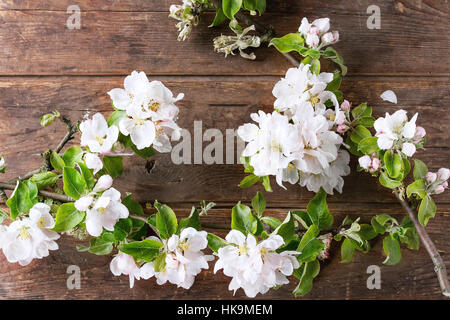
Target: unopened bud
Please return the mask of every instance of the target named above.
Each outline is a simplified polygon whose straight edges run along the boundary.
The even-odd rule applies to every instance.
[[[348,126],[344,124],[340,124],[337,129],[337,132],[340,133],[345,133],[349,128]]]
[[[342,106],[340,106],[342,110],[346,111],[350,110],[351,106],[349,101],[348,100],[344,100],[341,105]]]
[[[438,170],[438,176],[439,180],[444,181],[448,180],[450,177],[450,169],[446,168],[442,168]]]
[[[415,135],[413,139],[413,142],[416,143],[420,142],[426,134],[426,130],[422,127],[418,126],[416,129]]]
[[[435,182],[437,178],[437,174],[432,172],[428,172],[425,177],[426,181],[429,183],[433,183]]]

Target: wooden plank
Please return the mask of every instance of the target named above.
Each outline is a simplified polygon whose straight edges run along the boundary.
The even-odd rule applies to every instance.
[[[97,256],[87,253],[78,253],[75,248],[76,241],[64,235],[63,239],[59,240],[60,250],[52,252],[50,256],[42,260],[36,260],[26,267],[21,267],[15,264],[7,263],[3,255],[0,256],[0,299],[193,299],[244,299],[245,295],[240,289],[234,297],[228,289],[229,278],[220,271],[214,276],[213,272],[213,263],[210,263],[210,269],[201,273],[197,278],[192,288],[188,291],[169,284],[159,287],[154,279],[137,281],[133,289],[129,289],[128,276],[114,277],[108,268],[112,256]],[[404,249],[402,262],[395,266],[383,266],[382,244],[380,240],[373,242],[373,249],[366,255],[357,253],[354,262],[347,264],[340,264],[340,247],[334,242],[331,251],[332,259],[322,266],[321,274],[315,279],[313,291],[302,299],[444,299],[440,292],[431,261],[423,247],[418,252]],[[430,223],[427,229],[444,256],[447,266],[450,261],[445,253],[449,250],[450,236],[442,231],[450,227],[450,216],[439,216]],[[279,299],[293,299],[291,292],[296,284],[296,279],[291,277],[291,283],[278,290],[273,290],[257,298],[270,300]],[[369,265],[378,265],[381,270],[381,290],[367,290],[366,282],[369,275],[366,271]],[[67,290],[66,282],[69,275],[66,269],[71,265],[79,266],[81,271],[81,290]],[[229,223],[229,213],[214,209],[205,219],[209,221]],[[210,230],[222,236],[226,234],[227,230]],[[282,217],[276,210],[266,214]],[[340,221],[343,217],[336,217],[336,221]],[[189,214],[185,210],[182,215]]]
[[[56,145],[66,129],[60,125],[54,125],[48,128],[40,128],[39,116],[56,108],[72,119],[80,119],[88,110],[92,113],[99,111],[109,115],[111,111],[110,103],[105,92],[116,86],[121,86],[122,77],[54,77],[34,78],[9,77],[0,79],[0,123],[1,152],[5,154],[10,165],[6,177],[13,177],[38,166],[40,162],[38,154],[46,148]],[[121,190],[133,192],[139,201],[157,200],[173,203],[187,205],[203,200],[215,201],[224,205],[231,205],[240,200],[249,201],[257,189],[241,190],[237,185],[244,176],[242,166],[237,164],[196,165],[192,164],[174,165],[169,154],[155,156],[155,168],[148,174],[142,159],[126,159],[126,173],[116,183]],[[211,77],[205,78],[180,78],[165,77],[166,83],[175,93],[182,91],[187,95],[181,104],[180,125],[189,130],[194,140],[194,121],[203,120],[203,132],[209,128],[217,128],[225,135],[226,129],[232,129],[249,120],[249,114],[262,106],[268,113],[273,100],[271,90],[276,77],[236,78]],[[434,79],[422,78],[416,81],[393,78],[352,78],[346,79],[344,91],[355,92],[359,88],[369,95],[369,102],[373,101],[375,114],[379,115],[386,111],[392,112],[400,107],[383,102],[376,96],[387,88],[396,90],[401,100],[405,99],[408,104],[401,106],[412,112],[419,111],[421,115],[418,122],[427,128],[429,135],[427,152],[419,151],[418,158],[426,161],[432,170],[448,165],[449,152],[449,135],[444,129],[449,120],[449,115],[439,105],[448,95],[448,79]],[[385,204],[380,209],[396,212],[401,210],[388,190],[380,187],[370,175],[355,172],[347,178],[344,193],[330,198],[331,207],[344,211],[355,212],[366,211],[366,207],[377,202]],[[313,195],[303,188],[290,185],[287,192],[276,186],[274,193],[267,196],[271,207],[304,207]],[[449,212],[444,205],[450,203],[449,198],[445,193],[436,198],[440,212]],[[239,89],[244,86],[250,89],[244,92]],[[353,94],[355,101],[363,99]],[[357,168],[354,160],[351,168]],[[190,159],[193,164],[194,150]],[[353,204],[347,209],[347,203]]]
[[[63,11],[18,11],[2,10],[0,14],[0,20],[4,26],[0,31],[0,40],[3,44],[0,53],[0,75],[101,74],[125,74],[135,68],[158,74],[238,75],[249,74],[282,75],[289,65],[274,49],[257,50],[258,61],[252,62],[235,57],[225,59],[212,51],[212,38],[227,31],[223,28],[215,29],[206,28],[212,18],[212,14],[207,14],[188,42],[179,43],[176,39],[175,20],[167,18],[167,12],[120,12],[88,11],[82,13],[82,30],[68,30],[65,25],[68,15]],[[438,1],[419,7],[412,0],[406,2],[400,10],[394,1],[385,1],[382,5],[382,29],[369,31],[366,26],[366,8],[373,3],[367,0],[358,2],[340,1],[334,4],[310,1],[291,7],[286,1],[279,11],[275,8],[261,19],[272,25],[282,34],[295,31],[302,16],[315,16],[319,11],[333,20],[333,27],[341,32],[343,41],[336,46],[347,62],[351,74],[391,75],[400,73],[407,75],[449,74],[448,8],[445,3]]]

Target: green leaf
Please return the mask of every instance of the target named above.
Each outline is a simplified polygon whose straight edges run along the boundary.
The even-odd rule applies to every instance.
[[[131,148],[137,155],[146,160],[150,159],[150,158],[156,154],[156,152],[152,146],[142,149],[137,149],[136,146],[132,145]]]
[[[260,179],[262,184],[266,191],[267,192],[271,192],[273,191],[271,187],[270,181],[270,177],[268,176],[263,176],[265,177],[261,177],[261,179]]]
[[[201,228],[200,216],[197,209],[193,207],[189,216],[189,217],[180,220],[177,231],[176,233],[179,234],[183,229],[191,227],[200,232]]]
[[[215,27],[221,25],[227,18],[224,13],[222,7],[217,7],[216,9],[216,13],[215,17],[213,21],[209,27]]]
[[[34,190],[30,190],[29,185],[26,181],[21,181],[17,183],[16,187],[11,196],[6,203],[10,210],[10,215],[12,219],[16,219],[19,213],[28,213],[29,211],[37,201],[35,198],[35,194]]]
[[[56,117],[56,115],[52,113],[48,114],[46,114],[40,117],[40,123],[42,127],[46,127],[53,123]]]
[[[415,180],[426,178],[425,177],[428,172],[428,169],[425,163],[420,160],[416,159],[414,159],[414,166],[413,173]]]
[[[377,235],[377,233],[372,226],[373,225],[365,224],[360,224],[360,228],[361,228],[358,234],[363,240],[370,240],[374,239]]]
[[[64,161],[57,153],[53,151],[50,155],[50,162],[52,166],[55,170],[61,171],[63,170],[65,165]]]
[[[248,188],[255,184],[256,183],[260,181],[260,177],[257,176],[253,174],[247,176],[241,181],[239,186],[242,188]]]
[[[371,220],[371,224],[374,230],[377,234],[384,234],[386,231],[385,227],[377,221],[376,217],[373,217]]]
[[[82,178],[83,178],[86,183],[87,188],[90,190],[92,190],[95,184],[95,179],[93,173],[93,171],[87,167],[85,163],[81,162],[79,162],[78,165],[80,169]]]
[[[243,5],[245,9],[250,11],[254,11],[256,10],[257,0],[243,0]]]
[[[98,255],[107,255],[111,253],[113,249],[113,243],[105,240],[101,237],[96,237],[98,238],[92,238],[90,241],[90,246],[88,251],[91,253]]]
[[[281,224],[282,222],[278,219],[273,217],[265,216],[264,216],[260,218],[264,223],[268,225],[273,229],[274,229],[278,228]]]
[[[108,127],[114,126],[119,127],[119,123],[122,118],[127,117],[126,111],[122,110],[116,110],[110,115],[107,121]]]
[[[144,215],[144,211],[141,205],[136,201],[131,198],[131,194],[129,194],[122,200],[122,204],[126,206],[130,213],[136,213],[134,214]]]
[[[279,51],[283,53],[292,52],[290,51],[295,51],[301,54],[307,51],[307,50],[304,46],[304,40],[302,36],[297,33],[291,33],[279,38],[274,38],[270,41],[270,45],[274,45],[277,49]]]
[[[426,188],[425,183],[423,179],[419,179],[408,185],[406,190],[407,192],[407,196],[409,197],[413,194],[415,194],[421,199],[425,198],[428,194]]]
[[[378,152],[380,149],[378,146],[377,142],[378,138],[376,137],[369,137],[361,140],[358,144],[358,150],[365,154],[370,154],[374,152]]]
[[[311,65],[310,69],[313,74],[318,75],[320,74],[320,69],[321,67],[319,59],[315,58],[311,60]]]
[[[292,211],[292,213],[295,219],[302,224],[303,227],[307,229],[308,228],[313,224],[310,217],[307,212],[303,211]]]
[[[334,63],[338,64],[341,69],[343,77],[344,76],[347,74],[347,68],[344,64],[344,62],[343,58],[339,55],[335,49],[331,47],[327,47],[325,51],[323,52],[323,56],[324,58],[332,60]]]
[[[402,183],[401,181],[397,181],[389,178],[385,172],[382,172],[380,175],[379,180],[380,184],[385,187],[390,189],[394,189],[397,188],[402,185]]]
[[[103,159],[103,168],[101,171],[102,175],[105,174],[109,174],[112,178],[116,178],[122,175],[124,169],[123,165],[123,161],[122,157],[114,156],[104,156]]]
[[[65,151],[62,157],[66,167],[74,167],[76,163],[81,161],[82,160],[83,152],[80,146],[72,146]]]
[[[294,271],[294,275],[299,279],[299,283],[293,292],[294,296],[303,296],[307,294],[312,288],[313,283],[313,279],[319,274],[320,269],[320,265],[318,261],[314,260],[315,261],[308,262],[301,265],[300,268]]]
[[[64,167],[63,174],[64,192],[70,197],[76,200],[78,200],[81,196],[85,194],[86,190],[86,183],[77,170],[71,167]]]
[[[348,151],[352,154],[359,157],[363,156],[363,154],[362,152],[358,150],[358,144],[352,141],[350,136],[347,136],[345,142],[349,147]]]
[[[359,118],[355,123],[358,125],[361,125],[367,127],[373,127],[375,120],[373,117],[361,117],[363,118]]]
[[[73,202],[65,203],[61,205],[58,209],[56,216],[55,227],[51,230],[58,232],[65,232],[71,230],[75,227],[82,222],[85,216],[85,212],[78,211],[75,207]]]
[[[334,219],[329,210],[327,205],[326,198],[326,193],[322,187],[315,196],[309,203],[307,207],[307,212],[313,224],[317,225],[320,231],[321,230],[328,228],[332,226]]]
[[[121,241],[125,240],[131,231],[132,229],[133,224],[132,219],[128,218],[126,219],[122,219],[118,220],[116,224],[114,226],[113,236],[115,241]]]
[[[387,236],[383,239],[383,248],[386,255],[386,259],[383,263],[387,265],[394,265],[400,262],[402,256],[401,251],[400,245],[397,239],[396,239],[391,235]]]
[[[261,192],[257,192],[257,193],[253,199],[252,200],[252,207],[257,214],[261,214],[265,211],[266,207],[266,201],[262,193]]]
[[[320,240],[316,238],[314,238],[306,244],[299,255],[297,255],[297,259],[300,263],[309,262],[315,260],[320,253],[324,248],[324,243]]]
[[[407,228],[404,234],[400,239],[401,242],[407,244],[408,248],[412,250],[418,250],[420,246],[420,241],[419,236],[416,229],[413,227],[409,227],[411,228]]]
[[[242,5],[243,0],[223,0],[222,3],[222,9],[225,15],[226,16],[230,19],[233,19],[235,14],[239,11]]]
[[[231,228],[239,231],[246,235],[249,233],[254,234],[257,232],[257,220],[252,213],[249,207],[239,203],[233,207],[232,212],[232,217]]]
[[[302,251],[303,248],[311,241],[317,237],[320,231],[317,225],[311,225],[305,233],[302,238],[297,248],[297,251]]]
[[[330,82],[328,84],[326,88],[327,91],[331,91],[333,92],[339,90],[340,87],[342,82],[342,78],[340,73],[339,72],[335,72],[333,75],[333,80]]]
[[[355,252],[355,248],[352,241],[350,239],[346,238],[345,238],[341,246],[341,263],[349,263],[353,260]]]
[[[294,221],[293,216],[289,211],[285,219],[273,232],[273,234],[276,234],[281,236],[284,240],[285,245],[289,243],[293,238],[295,233],[295,225]]]
[[[256,0],[256,9],[259,13],[261,15],[265,12],[266,8],[266,0]]]
[[[163,247],[163,245],[161,242],[154,240],[146,239],[141,241],[133,242],[126,244],[122,244],[117,247],[122,252],[131,256],[137,261],[144,261],[149,262],[153,260],[159,253],[159,249]]]
[[[155,272],[161,272],[165,267],[166,263],[165,259],[166,261],[167,252],[162,252],[156,257],[155,262],[154,268]]]
[[[166,205],[162,205],[157,202],[156,201],[154,205],[158,212],[156,215],[156,226],[162,238],[166,239],[175,233],[176,233],[178,225],[176,215],[170,207]]]
[[[367,103],[363,103],[358,106],[354,108],[351,112],[354,119],[358,119],[366,117],[371,117],[372,113],[372,108],[370,107],[368,107]]]
[[[372,137],[372,136],[369,130],[363,126],[362,125],[358,125],[353,131],[350,136],[350,138],[354,143],[359,144],[363,139],[367,138]]]
[[[402,170],[403,166],[403,162],[402,159],[398,153],[394,153],[391,149],[384,154],[384,162],[387,174],[390,176],[388,177],[395,179],[400,177]]]
[[[427,197],[423,198],[419,207],[418,214],[418,219],[421,225],[426,226],[430,218],[434,217],[436,212],[436,206],[433,200],[430,196],[425,196]]]
[[[208,233],[207,237],[208,243],[208,247],[216,253],[218,253],[218,250],[221,248],[229,245],[229,243],[223,239],[213,234],[209,233]]]
[[[39,190],[44,189],[49,186],[53,185],[58,181],[60,176],[57,174],[53,172],[47,171],[48,172],[43,172],[35,174],[29,179],[33,182],[34,182]]]

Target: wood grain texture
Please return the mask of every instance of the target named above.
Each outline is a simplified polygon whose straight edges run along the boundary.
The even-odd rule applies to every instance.
[[[79,119],[88,112],[108,114],[112,111],[106,92],[123,84],[123,77],[133,70],[143,70],[153,79],[162,80],[174,93],[185,92],[185,99],[179,103],[180,111],[179,124],[194,136],[194,121],[202,120],[203,132],[214,127],[224,133],[248,121],[250,113],[258,110],[271,111],[274,99],[271,93],[273,86],[290,66],[273,48],[256,50],[257,60],[253,62],[236,57],[224,58],[212,51],[212,38],[229,30],[206,28],[214,14],[206,14],[189,39],[181,43],[176,40],[175,20],[167,18],[169,5],[179,0],[106,0],[76,1],[82,12],[82,30],[66,29],[67,7],[75,3],[68,0],[2,0],[0,6],[0,151],[5,154],[9,165],[5,180],[40,165],[39,151],[56,146],[65,129],[60,124],[41,129],[38,117],[55,109],[74,120]],[[450,76],[449,8],[447,0],[368,1],[269,0],[267,14],[257,19],[276,28],[279,34],[295,31],[302,17],[314,18],[328,16],[332,19],[332,28],[340,31],[342,40],[336,47],[346,60],[350,75],[344,79],[342,90],[347,98],[355,104],[367,101],[373,108],[376,116],[402,108],[411,114],[420,112],[418,123],[427,129],[427,152],[419,151],[418,155],[433,171],[450,163],[450,136],[446,129],[450,119],[448,108]],[[228,289],[229,279],[220,272],[214,276],[211,269],[200,274],[191,290],[177,289],[174,285],[157,286],[154,280],[140,281],[130,291],[127,277],[114,277],[109,270],[110,255],[101,257],[75,251],[75,240],[65,236],[59,242],[60,250],[26,267],[10,264],[0,254],[0,299],[218,299],[233,298]],[[244,174],[240,164],[173,164],[169,154],[155,156],[155,167],[148,173],[144,161],[137,158],[126,158],[126,173],[114,183],[119,190],[132,192],[136,199],[144,203],[155,199],[170,204],[180,216],[187,216],[190,207],[202,200],[213,201],[219,205],[202,219],[210,224],[229,225],[231,208],[237,201],[249,202],[259,187],[242,190],[237,187]],[[381,241],[377,241],[369,254],[357,256],[352,264],[340,264],[339,247],[335,244],[332,250],[333,259],[324,265],[307,299],[442,299],[430,259],[422,248],[418,253],[405,249],[402,262],[395,267],[384,266]],[[337,224],[348,214],[367,222],[374,214],[385,213],[401,216],[402,210],[391,193],[378,185],[372,177],[354,172],[345,179],[344,193],[329,197],[329,205]],[[269,213],[282,219],[288,210],[305,208],[313,194],[298,186],[289,186],[287,191],[278,188],[273,180],[274,192],[267,195]],[[436,197],[439,213],[427,228],[448,265],[450,214],[450,197],[445,193]],[[380,265],[382,272],[382,290],[367,290],[368,265]],[[81,290],[68,290],[66,285],[68,265],[79,265],[82,273]],[[367,7],[376,3],[381,9],[381,30],[366,29]],[[292,299],[293,280],[290,285],[258,297],[266,299]],[[399,105],[383,102],[378,96],[389,88],[397,93]],[[331,72],[336,66],[324,63],[324,69]],[[211,230],[225,236],[227,229]],[[245,298],[241,290],[234,298]],[[353,159],[352,170],[357,167]]]
[[[81,30],[70,30],[66,28],[67,13],[63,11],[33,10],[28,11],[4,10],[0,12],[0,21],[3,26],[0,38],[3,45],[0,51],[0,75],[18,75],[83,74],[126,74],[135,68],[158,74],[187,74],[214,75],[259,74],[278,75],[290,65],[272,48],[257,51],[258,60],[252,63],[236,57],[226,59],[212,51],[212,38],[228,31],[223,28],[213,29],[207,28],[214,14],[206,15],[187,42],[181,43],[176,40],[175,20],[167,18],[167,12],[130,12],[90,11],[82,12]],[[284,2],[263,16],[263,21],[274,26],[281,35],[295,31],[303,16],[315,17],[319,13],[329,16],[333,22],[333,27],[341,32],[342,40],[336,47],[345,59],[351,74],[430,74],[449,74],[448,8],[445,1],[437,1],[422,9],[415,6],[412,0],[401,10],[396,9],[396,1],[387,1],[383,6],[381,30],[367,30],[367,7],[373,3],[368,1],[340,1],[328,3],[325,8],[320,2],[307,1],[299,5],[294,1]],[[278,11],[279,7],[286,9],[292,7],[291,11]]]

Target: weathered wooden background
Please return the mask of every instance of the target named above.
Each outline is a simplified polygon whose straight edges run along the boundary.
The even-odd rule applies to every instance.
[[[187,96],[180,103],[180,125],[193,133],[193,121],[202,120],[204,129],[217,127],[225,134],[226,128],[235,128],[249,120],[249,114],[260,108],[270,112],[274,99],[271,94],[272,87],[290,65],[273,48],[256,50],[258,61],[252,62],[236,57],[225,58],[213,52],[211,39],[227,29],[207,29],[213,14],[205,15],[187,42],[178,42],[175,21],[168,18],[169,5],[179,0],[99,0],[83,1],[61,0],[1,0],[0,8],[0,153],[5,153],[9,166],[5,180],[40,165],[39,151],[56,145],[65,129],[56,125],[43,129],[39,125],[39,116],[55,109],[77,120],[88,111],[108,113],[112,110],[106,92],[113,88],[122,86],[123,78],[133,70],[143,70],[153,79],[161,79],[175,93],[184,92]],[[350,72],[343,82],[343,93],[354,103],[368,101],[377,116],[403,108],[411,113],[420,112],[418,123],[427,129],[427,150],[416,154],[434,170],[450,164],[450,135],[446,129],[450,120],[448,105],[450,76],[449,6],[447,0],[336,0],[269,0],[268,11],[260,20],[274,26],[280,34],[295,31],[303,16],[314,18],[330,16],[333,29],[340,30],[342,40],[336,47],[346,60]],[[64,236],[59,242],[60,250],[25,267],[8,263],[2,254],[0,258],[0,298],[113,299],[213,299],[232,298],[232,293],[227,290],[229,278],[211,271],[201,273],[191,290],[177,289],[174,285],[157,286],[155,280],[140,281],[130,291],[127,277],[114,277],[109,270],[110,258],[76,252],[74,240]],[[174,165],[167,154],[157,156],[155,168],[149,174],[140,159],[127,159],[126,174],[115,184],[119,189],[133,192],[141,202],[157,200],[171,204],[179,215],[186,215],[190,207],[202,200],[214,201],[219,205],[204,220],[229,225],[231,205],[240,200],[249,201],[257,189],[241,190],[237,186],[244,174],[241,165]],[[381,242],[377,242],[370,253],[356,256],[355,262],[346,265],[340,264],[339,248],[333,247],[333,260],[325,265],[307,299],[442,299],[432,265],[425,251],[414,252],[405,250],[402,262],[395,267],[383,266]],[[329,197],[330,207],[338,222],[347,214],[368,221],[372,215],[380,213],[403,214],[390,191],[380,188],[371,177],[355,173],[345,179],[344,194]],[[427,229],[449,265],[450,235],[450,200],[447,194],[436,197],[439,212]],[[304,208],[312,194],[297,186],[290,186],[287,192],[277,187],[268,196],[269,212],[282,218],[289,209]],[[81,7],[81,30],[70,30],[66,27],[67,7],[75,3]],[[381,266],[382,285],[380,290],[368,290],[366,268],[373,264]],[[79,265],[82,275],[81,290],[68,290],[66,268],[71,265]],[[366,26],[368,6],[374,4],[381,8],[381,30],[369,30]],[[266,299],[290,299],[295,283],[294,278],[291,284],[260,297]],[[399,99],[399,106],[383,102],[378,96],[387,89],[395,90]],[[235,297],[244,298],[240,290]],[[227,230],[218,230],[223,236]]]

